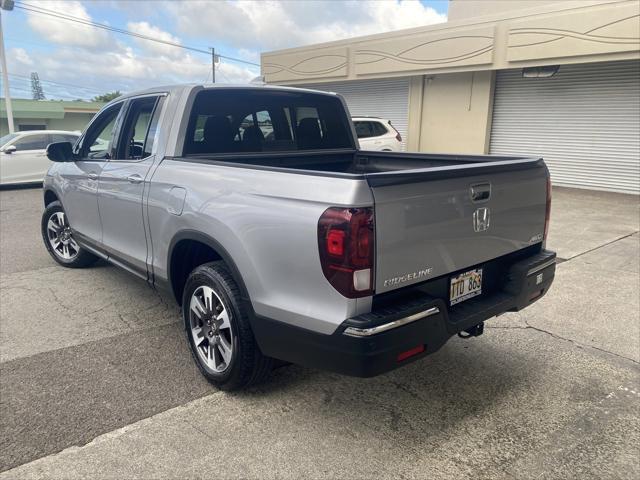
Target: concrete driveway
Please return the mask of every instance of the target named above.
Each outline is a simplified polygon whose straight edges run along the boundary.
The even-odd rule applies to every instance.
[[[354,379],[294,366],[277,369],[270,382],[248,392],[229,394],[216,391],[201,378],[191,360],[180,328],[176,306],[152,292],[144,283],[104,263],[87,270],[68,270],[55,265],[41,245],[39,226],[42,207],[40,190],[0,191],[0,472],[0,479],[33,478],[423,478],[640,478],[640,408],[639,197],[555,188],[549,246],[562,258],[551,293],[528,310],[488,321],[484,336],[470,340],[452,339],[439,353],[376,379]]]

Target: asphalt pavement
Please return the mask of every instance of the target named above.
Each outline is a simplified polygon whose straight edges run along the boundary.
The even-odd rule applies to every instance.
[[[374,379],[356,379],[291,365],[274,371],[271,381],[244,393],[220,393],[201,378],[189,355],[175,304],[152,291],[145,283],[103,262],[83,271],[60,268],[46,253],[40,235],[41,193],[38,189],[0,190],[0,472],[0,479],[41,478],[620,478],[640,478],[640,271],[639,202],[636,196],[555,188],[549,245],[562,258],[550,293],[529,309],[487,321],[484,336],[469,340],[454,338],[435,355]]]

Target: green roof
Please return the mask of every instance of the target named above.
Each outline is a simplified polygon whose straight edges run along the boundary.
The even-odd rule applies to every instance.
[[[105,104],[104,102],[98,102],[76,101],[62,101],[57,103],[62,103],[65,109],[84,109],[89,110],[92,112],[100,110]]]
[[[95,113],[105,104],[100,102],[64,101],[44,100],[12,99],[12,107],[14,118],[51,119],[59,119],[64,118],[65,110],[85,110],[89,113]],[[5,98],[0,99],[0,118],[7,118]]]

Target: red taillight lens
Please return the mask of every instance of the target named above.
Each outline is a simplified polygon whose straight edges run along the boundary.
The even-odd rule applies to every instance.
[[[330,229],[327,235],[327,240],[326,245],[327,251],[330,255],[337,256],[343,256],[344,252],[344,244],[345,232],[341,230],[334,229]]]
[[[371,295],[373,291],[374,224],[373,208],[352,208],[348,209],[333,207],[326,210],[319,219],[318,228],[318,239],[320,259],[324,275],[333,287],[346,297],[353,298]]]
[[[551,208],[552,190],[550,176],[547,176],[547,187],[546,206],[545,221],[543,241],[546,246],[546,241],[549,229],[550,217]]]

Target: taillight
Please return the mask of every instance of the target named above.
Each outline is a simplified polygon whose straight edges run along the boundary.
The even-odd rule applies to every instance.
[[[546,241],[548,233],[550,221],[551,204],[552,192],[552,188],[551,184],[550,175],[547,175],[546,205],[545,222],[544,231],[543,242],[546,246]]]
[[[373,291],[374,226],[374,219],[373,208],[343,208],[333,207],[327,209],[320,218],[318,224],[318,239],[320,259],[324,275],[332,286],[345,297],[353,298],[371,295]]]
[[[389,124],[393,129],[396,133],[396,138],[398,142],[402,142],[402,138],[401,135],[397,129],[389,122]]]

